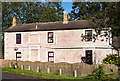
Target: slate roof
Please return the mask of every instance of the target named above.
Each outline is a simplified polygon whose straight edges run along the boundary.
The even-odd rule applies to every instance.
[[[9,27],[6,31],[5,29],[5,32],[18,32],[33,31],[42,31],[57,30],[66,30],[77,29],[92,28],[94,27],[92,26],[91,26],[89,21],[85,20],[79,20],[75,21],[68,21],[68,23],[67,24],[63,24],[63,21],[55,22],[40,23],[36,23],[22,24],[17,24],[19,25]],[[36,26],[37,24],[37,28],[36,30]]]

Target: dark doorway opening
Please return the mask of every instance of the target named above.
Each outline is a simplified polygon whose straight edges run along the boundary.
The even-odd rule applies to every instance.
[[[85,51],[86,55],[86,63],[89,64],[93,64],[92,59],[92,50],[87,50]]]

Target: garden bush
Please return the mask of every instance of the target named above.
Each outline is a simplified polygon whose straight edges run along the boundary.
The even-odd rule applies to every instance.
[[[94,70],[92,74],[90,74],[85,78],[90,79],[99,79],[100,80],[104,78],[105,77],[105,73],[103,69],[103,66],[101,64],[99,67]]]
[[[59,70],[56,70],[54,73],[54,75],[59,75]]]
[[[118,65],[118,59],[117,55],[113,54],[109,54],[111,55],[107,55],[107,57],[103,59],[103,62],[101,63],[110,64]]]

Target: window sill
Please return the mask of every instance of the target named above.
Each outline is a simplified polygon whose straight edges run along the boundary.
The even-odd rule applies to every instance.
[[[18,45],[23,45],[21,44],[15,44]]]
[[[93,41],[84,41],[84,43],[93,43]]]

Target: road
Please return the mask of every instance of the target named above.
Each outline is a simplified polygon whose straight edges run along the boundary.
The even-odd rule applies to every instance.
[[[32,78],[18,75],[5,73],[2,73],[2,81],[39,81],[36,79]],[[41,81],[45,81],[43,80],[38,80]]]
[[[51,79],[38,79],[40,80],[32,78],[18,75],[5,73],[2,73],[2,81],[59,81],[61,80]]]

